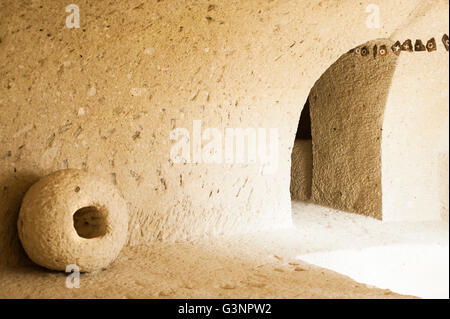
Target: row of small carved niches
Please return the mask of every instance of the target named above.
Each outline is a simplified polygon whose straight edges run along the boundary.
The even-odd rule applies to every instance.
[[[402,51],[409,52],[422,52],[424,51],[433,52],[437,50],[437,43],[434,37],[433,37],[424,44],[422,40],[418,39],[415,41],[414,46],[411,39],[407,39],[402,43],[398,41],[390,48],[395,55],[399,56]],[[387,45],[381,45],[375,44],[372,49],[372,53],[374,58],[387,56],[389,54],[389,50]],[[363,56],[370,56],[371,49],[367,46],[362,46],[350,50],[350,53],[354,53]],[[446,51],[449,51],[449,36],[445,33],[442,38],[442,42]]]

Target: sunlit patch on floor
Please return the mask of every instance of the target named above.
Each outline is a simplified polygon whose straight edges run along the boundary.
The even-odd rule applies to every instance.
[[[448,247],[437,245],[415,245],[400,244],[385,246],[364,248],[357,250],[341,250],[308,254],[297,256],[302,260],[337,272],[346,275],[359,282],[385,289],[389,289],[397,293],[416,296],[424,298],[449,298],[449,252]]]
[[[442,220],[415,222],[384,222],[357,214],[348,213],[311,203],[292,201],[293,220],[298,232],[298,241],[303,244],[297,248],[296,258],[314,265],[332,270],[336,272],[347,276],[358,282],[384,289],[388,289],[397,293],[425,298],[449,298],[449,225],[448,220]]]

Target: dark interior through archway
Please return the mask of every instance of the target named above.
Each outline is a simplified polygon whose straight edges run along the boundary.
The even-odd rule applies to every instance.
[[[291,198],[295,200],[305,201],[309,201],[311,197],[312,173],[313,164],[312,151],[312,133],[311,128],[310,105],[309,98],[308,98],[302,110],[300,117],[296,134],[296,138],[293,147],[291,158],[291,184],[290,186]]]
[[[312,139],[311,128],[310,107],[309,98],[308,98],[302,110],[300,118],[296,135],[296,139],[299,140],[310,140]]]

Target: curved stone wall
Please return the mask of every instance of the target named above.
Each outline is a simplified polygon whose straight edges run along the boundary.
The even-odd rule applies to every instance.
[[[329,68],[315,85],[310,94],[313,152],[312,202],[389,221],[399,221],[434,220],[448,217],[448,80],[449,76],[447,36],[444,31],[448,29],[448,7],[432,6],[421,3],[411,14],[415,19],[402,29],[397,31],[388,39],[382,39],[366,43],[345,54]],[[295,158],[303,155],[296,154]]]
[[[290,187],[291,197],[293,200],[308,201],[311,199],[312,175],[313,167],[312,144],[312,140],[304,140],[296,139],[294,142],[294,146],[292,151],[291,164],[291,183]]]
[[[382,145],[383,207],[383,219],[392,221],[413,220],[438,220],[443,215],[448,215],[448,156],[449,152],[448,135],[449,99],[449,61],[448,52],[442,42],[442,36],[448,33],[449,26],[448,21],[449,7],[436,7],[432,6],[427,8],[426,13],[415,11],[418,18],[411,21],[406,28],[397,31],[390,39],[410,39],[415,45],[419,39],[425,46],[430,38],[435,40],[437,49],[433,51],[417,51],[400,55],[398,61],[386,105],[386,111],[384,116]]]
[[[382,215],[381,160],[381,140],[385,107],[396,65],[397,56],[391,52],[384,57],[379,55],[379,50],[384,46],[389,48],[394,44],[389,40],[384,39],[366,43],[344,55],[328,69],[312,89],[310,98],[311,110],[311,123],[313,147],[313,163],[312,200],[316,203],[381,219]]]
[[[2,0],[0,7],[0,83],[0,264],[17,263],[22,257],[15,226],[21,199],[30,185],[44,175],[63,168],[83,168],[117,185],[128,204],[130,219],[128,244],[133,245],[161,240],[183,240],[204,236],[235,233],[290,225],[290,157],[301,108],[316,80],[342,53],[369,39],[387,37],[411,20],[410,14],[423,0],[379,1],[382,18],[380,28],[368,29],[366,8],[371,1],[266,1],[175,1],[79,1],[81,24],[79,29],[66,29],[66,1],[28,1]],[[170,161],[170,131],[175,128],[185,128],[192,134],[193,120],[201,120],[203,127],[226,128],[279,128],[279,164],[277,174],[262,176],[260,164],[176,164]],[[448,1],[427,1],[433,4],[448,5]]]

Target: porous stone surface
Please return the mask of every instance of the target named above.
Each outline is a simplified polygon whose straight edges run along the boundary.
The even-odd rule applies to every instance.
[[[341,241],[332,236],[338,230],[320,224],[316,219],[309,218],[300,229],[285,229],[223,238],[207,238],[193,242],[164,243],[160,242],[132,247],[125,247],[115,262],[107,269],[100,272],[81,274],[79,280],[79,289],[68,289],[67,282],[74,283],[66,273],[45,271],[33,265],[0,269],[0,298],[150,298],[154,299],[215,298],[298,298],[414,298],[357,282],[346,276],[299,260],[298,256],[306,252],[315,251],[324,251],[330,242],[339,247],[362,246],[373,243],[366,239],[372,235],[362,231],[361,224],[350,221],[340,230],[349,237]],[[351,237],[360,236],[363,232],[363,241],[355,240]],[[322,243],[324,237],[328,238]],[[363,217],[351,214],[355,217]]]
[[[310,92],[313,156],[312,202],[389,221],[411,221],[448,219],[448,156],[449,152],[448,123],[449,92],[448,88],[449,68],[448,52],[441,41],[435,50],[425,51],[402,51],[398,56],[390,49],[395,42],[403,43],[405,39],[422,39],[423,44],[441,38],[448,29],[448,7],[439,2],[435,5],[419,4],[411,13],[411,22],[406,26],[397,30],[389,39],[381,39],[364,44],[344,55],[325,72]],[[381,56],[381,48],[389,48],[386,55]]]
[[[312,140],[305,140],[295,139],[294,146],[292,152],[291,162],[292,167],[291,172],[291,184],[290,186],[291,198],[295,200],[306,201],[310,200],[311,196],[312,174],[313,165],[312,148]]]
[[[412,14],[418,17],[412,20],[408,27],[397,31],[390,39],[421,39],[424,44],[430,39],[435,38],[437,43],[437,50],[411,53],[404,52],[399,56],[387,99],[383,123],[382,144],[383,221],[428,220],[448,219],[449,177],[448,169],[449,165],[449,53],[445,48],[441,40],[444,33],[448,34],[449,26],[449,5],[444,7],[420,5]]]
[[[400,29],[406,29],[412,19],[424,14],[410,15],[420,6],[448,7],[447,0],[378,0],[381,17],[380,28],[367,28],[367,7],[372,0],[276,1],[257,0],[249,1],[224,0],[216,3],[206,0],[166,1],[77,1],[80,11],[80,29],[65,28],[67,1],[30,1],[0,0],[0,60],[5,62],[0,65],[0,232],[0,264],[18,265],[25,260],[18,240],[16,223],[21,199],[28,188],[41,177],[60,169],[69,168],[85,169],[113,182],[123,195],[130,212],[128,246],[161,241],[170,242],[286,226],[291,223],[290,196],[289,192],[291,153],[302,106],[315,82],[343,53],[372,39],[388,37]],[[261,176],[259,164],[175,164],[170,161],[170,132],[175,126],[192,130],[192,120],[202,120],[203,127],[245,127],[279,128],[279,168],[275,175]]]
[[[326,71],[311,91],[310,102],[313,160],[312,197],[313,202],[346,211],[358,213],[382,219],[381,169],[381,139],[383,124],[383,116],[393,74],[395,70],[397,56],[392,53],[385,57],[373,58],[373,47],[383,45],[392,46],[393,42],[387,39],[367,42],[355,50],[344,55]],[[364,56],[358,52],[364,48],[369,49],[369,55]]]
[[[81,170],[68,169],[59,171],[42,178],[29,189],[23,200],[17,224],[19,237],[26,252],[32,261],[46,268],[65,271],[68,265],[77,265],[81,271],[88,272],[102,269],[106,267],[116,258],[126,241],[128,225],[128,214],[125,202],[114,186],[99,179]],[[96,216],[97,220],[92,221],[92,216],[85,216],[84,227],[102,226],[104,234],[96,237],[92,237],[92,233],[84,229],[77,231],[75,227],[74,213],[83,208],[89,208],[84,215],[88,215],[95,208],[102,218]],[[78,232],[86,234],[82,238]]]

